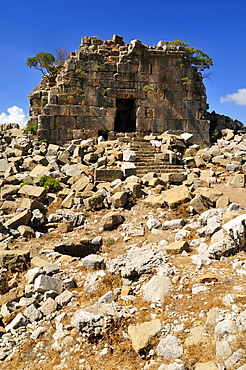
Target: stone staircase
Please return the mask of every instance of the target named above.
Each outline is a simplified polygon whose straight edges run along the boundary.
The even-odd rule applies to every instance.
[[[155,148],[149,141],[139,138],[139,139],[132,141],[130,149],[136,151],[136,161],[134,162],[136,166],[136,175],[141,177],[150,172],[155,172],[159,177],[163,173],[176,173],[185,172],[183,165],[170,164],[170,162],[158,159],[158,156],[156,159],[156,154],[158,153],[158,149]]]

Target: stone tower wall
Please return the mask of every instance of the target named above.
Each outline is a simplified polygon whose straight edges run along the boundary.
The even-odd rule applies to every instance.
[[[38,132],[40,137],[55,143],[63,143],[69,140],[86,138],[98,135],[98,131],[107,130],[112,134],[119,130],[116,124],[119,110],[121,105],[130,104],[132,112],[123,111],[121,116],[127,115],[125,119],[133,120],[129,128],[126,123],[122,124],[123,131],[134,131],[144,133],[161,133],[167,130],[181,130],[193,133],[197,142],[204,143],[209,142],[209,124],[203,117],[207,107],[206,100],[206,94],[201,74],[187,60],[184,48],[171,46],[166,42],[161,41],[157,46],[144,45],[138,40],[134,40],[129,44],[125,44],[120,36],[115,35],[112,40],[103,42],[96,37],[83,37],[80,49],[70,54],[55,79],[51,80],[48,75],[44,76],[40,84],[30,93],[30,116],[28,124],[38,123]]]

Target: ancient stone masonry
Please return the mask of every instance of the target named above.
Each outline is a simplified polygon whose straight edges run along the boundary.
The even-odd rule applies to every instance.
[[[203,117],[207,107],[205,89],[201,74],[190,63],[187,59],[184,47],[171,45],[167,42],[160,41],[157,46],[150,46],[142,44],[140,40],[133,40],[130,44],[125,44],[121,36],[114,35],[111,41],[103,41],[95,37],[83,37],[80,49],[71,53],[59,70],[58,74],[52,79],[50,75],[45,75],[40,83],[30,94],[30,117],[27,125],[38,124],[38,134],[41,139],[45,138],[54,143],[63,143],[69,140],[78,139],[83,139],[107,132],[112,139],[118,132],[161,133],[167,130],[180,130],[192,133],[196,142],[209,143],[209,121]]]

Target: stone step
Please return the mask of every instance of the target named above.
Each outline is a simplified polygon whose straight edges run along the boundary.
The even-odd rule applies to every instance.
[[[159,177],[161,174],[168,173],[179,173],[179,171],[171,169],[162,170],[158,169],[150,171],[149,169],[142,169],[140,170],[136,169],[136,175],[138,176],[142,176],[148,173],[153,172],[157,174]]]

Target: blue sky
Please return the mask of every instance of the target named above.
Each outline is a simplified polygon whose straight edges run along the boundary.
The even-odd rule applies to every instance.
[[[79,48],[81,36],[97,36],[104,40],[110,39],[114,33],[123,36],[126,43],[134,39],[140,39],[144,44],[155,45],[161,40],[169,41],[180,39],[205,52],[213,58],[214,65],[210,70],[211,74],[210,78],[204,80],[207,91],[209,110],[230,116],[241,121],[246,125],[246,71],[245,67],[246,51],[246,3],[242,0],[212,0],[203,1],[195,0],[156,1],[136,0],[115,1],[107,0],[101,1],[95,0],[90,2],[81,0],[50,0],[46,2],[34,0],[9,0],[1,3],[0,42],[1,55],[0,60],[0,123],[7,121],[23,123],[28,115],[29,102],[27,96],[40,81],[41,73],[25,65],[26,59],[34,56],[40,52],[50,52],[55,54],[55,50],[61,47],[66,49],[70,52]]]

